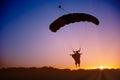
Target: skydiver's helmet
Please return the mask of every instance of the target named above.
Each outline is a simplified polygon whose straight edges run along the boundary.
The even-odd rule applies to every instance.
[[[76,53],[79,53],[80,51],[81,50],[77,50]]]

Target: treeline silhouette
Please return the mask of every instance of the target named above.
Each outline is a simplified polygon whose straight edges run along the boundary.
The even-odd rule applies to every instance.
[[[0,71],[0,80],[120,80],[120,69],[110,69],[98,70],[100,69],[88,70],[80,69],[76,70],[64,69],[59,69],[51,67],[44,67],[38,68],[34,67],[28,68],[20,67],[22,68],[1,68]]]

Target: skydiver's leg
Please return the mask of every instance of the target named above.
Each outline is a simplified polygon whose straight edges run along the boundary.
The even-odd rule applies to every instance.
[[[77,65],[80,67],[80,64]]]
[[[77,68],[77,63],[75,61],[75,65]]]
[[[78,66],[80,67],[80,59],[78,62]]]

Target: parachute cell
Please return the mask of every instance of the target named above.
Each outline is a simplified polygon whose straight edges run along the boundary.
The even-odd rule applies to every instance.
[[[56,32],[58,30],[62,27],[68,24],[76,22],[85,21],[91,22],[97,25],[99,25],[99,20],[95,17],[89,14],[83,13],[72,13],[70,14],[64,15],[55,20],[52,24],[51,22],[49,29],[53,32]]]

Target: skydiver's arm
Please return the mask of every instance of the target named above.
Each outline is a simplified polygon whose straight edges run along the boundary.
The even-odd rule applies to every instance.
[[[75,51],[72,52],[75,53]]]
[[[78,49],[81,51],[81,48]]]
[[[73,54],[70,54],[71,57]]]
[[[74,49],[71,48],[73,52],[74,53],[75,53]]]

